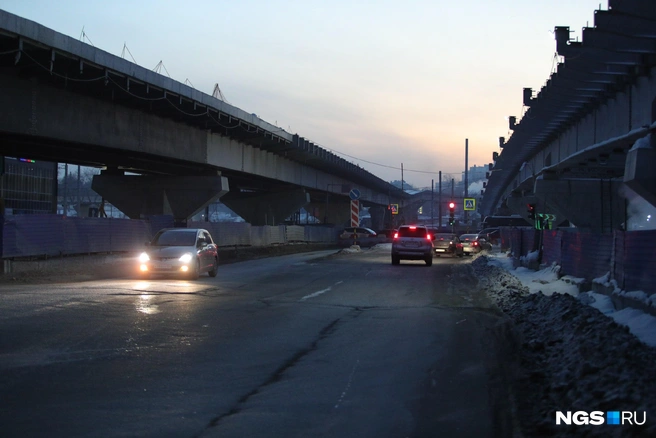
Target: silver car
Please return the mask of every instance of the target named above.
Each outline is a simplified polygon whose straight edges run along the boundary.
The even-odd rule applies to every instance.
[[[151,274],[181,274],[190,279],[197,279],[201,273],[207,272],[210,277],[216,277],[218,268],[218,254],[217,247],[208,231],[204,229],[169,228],[160,230],[151,241],[146,244],[147,248],[139,257],[139,270],[142,275],[147,276]]]
[[[401,259],[414,260],[424,260],[427,266],[431,266],[433,261],[433,238],[428,230],[425,226],[411,226],[405,225],[400,227],[393,237],[391,257],[393,265],[398,265]]]

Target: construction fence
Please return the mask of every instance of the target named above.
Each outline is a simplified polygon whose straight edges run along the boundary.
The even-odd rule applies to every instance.
[[[144,220],[119,219],[115,218],[83,218],[49,214],[11,216],[5,217],[2,235],[2,258],[7,259],[27,257],[49,257],[84,254],[127,252],[136,252],[143,248],[145,242],[150,241],[155,234],[163,228],[174,227],[173,216],[154,216]],[[218,222],[188,222],[187,228],[203,228],[208,230],[219,247],[279,245],[298,242],[313,243],[337,243],[338,230],[332,227],[286,225],[272,226],[253,226],[247,223]]]
[[[547,265],[556,264],[561,266],[561,274],[582,278],[590,281],[610,273],[610,279],[614,279],[622,290],[641,290],[650,292],[654,290],[656,274],[656,230],[632,231],[624,231],[618,230],[604,234],[585,232],[579,232],[575,230],[551,230],[537,231],[532,228],[511,228],[501,227],[501,246],[510,250],[515,258],[519,258],[538,248],[542,249],[542,263]]]

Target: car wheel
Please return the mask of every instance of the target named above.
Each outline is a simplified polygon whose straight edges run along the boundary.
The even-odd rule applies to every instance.
[[[208,275],[211,277],[216,277],[216,276],[218,272],[218,259],[215,258],[213,267],[209,272],[208,270]]]
[[[399,265],[400,263],[400,257],[398,256],[392,255],[392,265]]]
[[[432,256],[430,256],[425,259],[425,262],[428,267],[432,266],[433,260]]]

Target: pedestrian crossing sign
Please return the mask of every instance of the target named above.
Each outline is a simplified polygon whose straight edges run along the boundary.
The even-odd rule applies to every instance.
[[[464,210],[467,211],[474,211],[475,209],[475,205],[476,201],[475,198],[465,198],[464,201]]]
[[[393,215],[398,214],[398,204],[390,204],[390,208],[391,212]]]

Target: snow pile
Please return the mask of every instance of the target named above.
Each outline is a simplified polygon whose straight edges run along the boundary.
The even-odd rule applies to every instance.
[[[512,270],[513,275],[500,265],[508,265],[503,258],[480,257],[472,262],[472,266],[481,282],[497,305],[513,322],[519,341],[517,353],[520,369],[515,388],[520,419],[525,436],[656,436],[656,422],[648,420],[656,410],[656,381],[653,377],[656,360],[656,350],[640,342],[625,325],[632,324],[632,332],[639,327],[648,332],[654,330],[646,315],[633,309],[615,310],[608,296],[588,292],[579,294],[572,291],[576,284],[560,280],[554,267],[535,272],[522,269]],[[612,429],[607,426],[555,426],[555,411],[601,411],[618,410],[647,412],[648,419],[645,426],[623,426]]]

